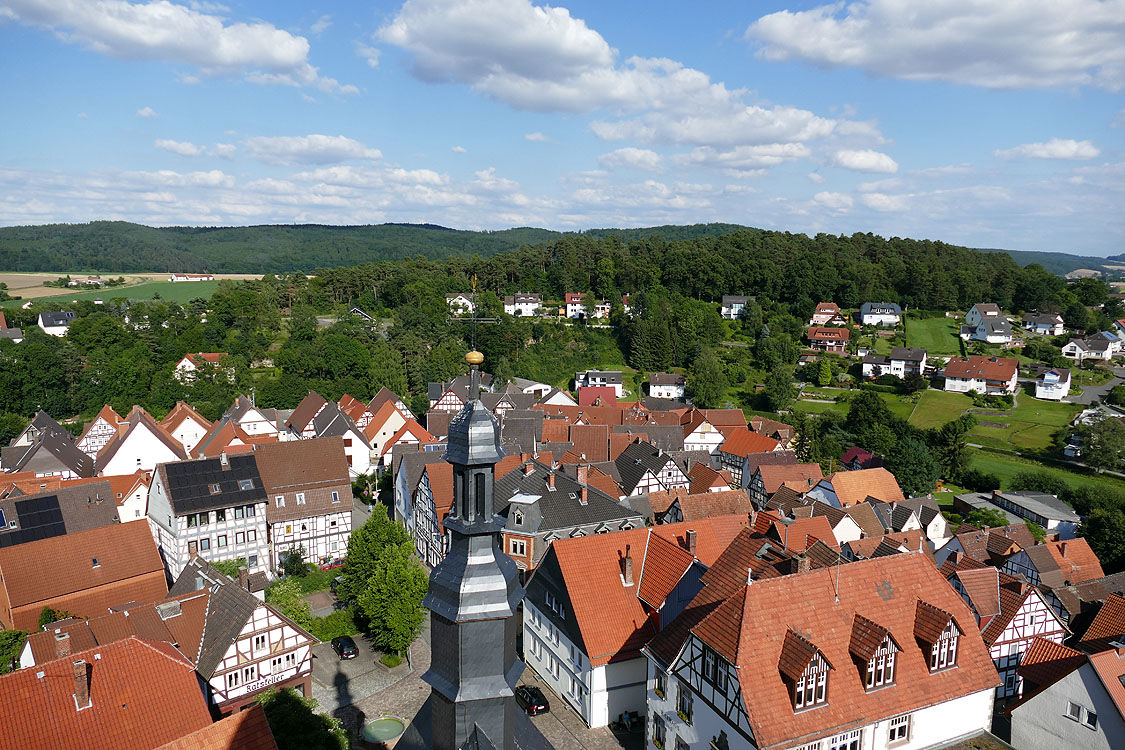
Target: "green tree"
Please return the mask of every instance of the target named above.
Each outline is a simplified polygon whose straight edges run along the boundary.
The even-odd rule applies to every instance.
[[[303,545],[283,555],[281,562],[282,571],[285,576],[303,577],[308,574],[308,567],[305,561],[305,551]]]
[[[341,574],[343,579],[337,589],[337,596],[344,601],[356,600],[379,569],[381,553],[388,547],[398,547],[408,556],[413,548],[413,540],[403,526],[389,518],[385,505],[376,504],[369,519],[351,534],[348,545],[348,552]]]
[[[40,613],[38,620],[38,629],[42,629],[46,626],[57,621],[71,617],[76,617],[78,616],[63,610],[57,610],[45,605]]]
[[[1120,469],[1122,459],[1125,455],[1125,425],[1119,419],[1104,419],[1086,428],[1081,431],[1086,439],[1082,454],[1083,461],[1100,472],[1109,469]]]
[[[314,698],[301,696],[294,688],[285,688],[280,690],[272,689],[258,697],[257,703],[262,706],[279,750],[349,750],[349,739],[341,720],[324,714],[317,713],[318,703]]]
[[[1001,511],[988,508],[978,508],[963,516],[963,522],[979,529],[999,527],[1006,526],[1010,524],[1008,517]]]
[[[713,349],[706,349],[696,358],[688,384],[688,390],[694,404],[703,408],[715,408],[722,405],[728,384],[718,357]]]
[[[401,547],[389,546],[379,555],[377,567],[365,590],[358,597],[358,606],[369,621],[373,637],[380,649],[387,653],[401,654],[420,632],[424,621],[424,611],[420,605],[428,587],[428,578],[419,561]]]
[[[1108,573],[1118,572],[1125,568],[1125,515],[1120,508],[1095,507],[1085,518],[1078,529],[1078,535],[1086,538],[1091,547],[1101,561],[1103,569]]]
[[[847,428],[854,433],[858,433],[874,425],[889,425],[893,423],[894,419],[886,403],[877,392],[869,389],[863,389],[852,398],[845,423]]]
[[[797,393],[792,381],[792,370],[785,367],[779,367],[771,372],[766,380],[763,395],[770,411],[779,411],[789,406],[796,397]]]
[[[819,361],[817,367],[817,384],[822,387],[826,387],[832,384],[832,368],[831,364],[827,358],[823,357]]]
[[[210,563],[213,567],[221,573],[233,579],[237,580],[238,576],[238,571],[240,567],[246,567],[248,563],[246,557],[237,558],[219,561],[214,561]]]
[[[899,440],[892,451],[886,456],[885,467],[896,477],[906,496],[912,496],[933,490],[937,479],[941,476],[941,469],[926,444],[912,437],[906,437]]]
[[[20,654],[26,641],[27,632],[18,630],[0,630],[0,675],[12,671],[19,661]]]

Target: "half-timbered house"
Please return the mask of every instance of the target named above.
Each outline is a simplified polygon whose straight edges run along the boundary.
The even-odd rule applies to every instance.
[[[77,448],[92,458],[96,457],[98,453],[116,434],[120,425],[125,421],[110,405],[104,405],[91,423],[87,426],[82,434],[75,443]]]
[[[668,491],[678,488],[687,488],[691,485],[685,470],[674,459],[672,454],[658,448],[647,442],[638,439],[626,447],[614,461],[621,480],[621,488],[626,496],[642,495],[657,491]]]

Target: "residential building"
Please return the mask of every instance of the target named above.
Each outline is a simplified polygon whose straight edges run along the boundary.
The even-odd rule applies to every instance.
[[[1118,333],[1104,331],[1084,339],[1076,338],[1072,339],[1060,349],[1063,356],[1081,362],[1087,360],[1110,361],[1121,353],[1123,349],[1123,342],[1121,337]]]
[[[850,329],[842,327],[830,327],[814,326],[809,328],[806,335],[810,348],[815,350],[833,353],[843,353],[846,349],[850,336]]]
[[[866,469],[836,472],[821,479],[806,495],[811,500],[817,500],[839,508],[846,508],[865,502],[870,498],[887,503],[903,502],[904,497],[895,477],[886,468],[878,467]]]
[[[719,467],[728,471],[735,486],[743,486],[742,481],[749,457],[756,454],[777,452],[781,450],[781,445],[777,440],[758,433],[751,432],[748,428],[731,430],[718,447],[716,452]]]
[[[32,669],[22,669],[0,677],[0,691],[6,698],[0,702],[0,750],[26,750],[30,748],[82,748],[86,750],[118,750],[122,748],[154,748],[211,725],[212,719],[193,664],[168,643],[156,642],[134,636],[108,645],[66,651]]]
[[[169,591],[166,609],[192,614],[192,623],[177,623],[191,634],[190,643],[178,638],[176,642],[194,663],[199,676],[207,686],[210,704],[221,714],[235,713],[253,704],[265,690],[291,688],[311,698],[312,647],[318,640],[271,605],[260,600],[249,591],[249,576],[242,570],[238,581],[223,575],[201,558],[196,558],[188,563]],[[172,626],[172,618],[164,622]]]
[[[967,493],[957,496],[957,504],[969,511],[981,507],[985,508],[994,507],[999,508],[1020,519],[1033,522],[1041,526],[1049,533],[1057,533],[1060,539],[1073,539],[1078,525],[1081,519],[1071,506],[1053,494],[1028,491],[1013,492],[996,490],[991,493]]]
[[[447,382],[433,383],[428,383],[428,394],[430,410],[455,414],[459,412],[468,400],[469,394],[469,376],[458,376]],[[481,373],[481,387],[487,391],[492,382],[492,376],[486,373]]]
[[[857,470],[869,468],[876,468],[882,466],[883,462],[882,457],[876,455],[857,446],[853,445],[845,451],[841,457],[840,462],[845,470]]]
[[[717,424],[716,413],[722,410],[702,410],[694,408],[681,414],[681,423],[683,430],[683,450],[688,451],[701,451],[713,456],[725,442],[726,438],[724,433],[736,431],[743,428],[745,424],[745,417],[739,412],[737,425]]]
[[[235,422],[224,417],[214,424],[208,433],[196,444],[191,453],[192,458],[211,458],[218,457],[224,454],[231,455],[250,452],[255,445],[278,442],[279,434],[265,434],[254,436],[244,430]]]
[[[698,521],[720,516],[738,515],[744,518],[754,517],[755,510],[746,491],[742,489],[733,490],[726,487],[713,490],[694,493],[689,490],[678,489],[668,492],[662,491],[650,493],[648,497],[654,520],[658,525]]]
[[[1057,314],[1033,313],[1025,313],[1020,321],[1025,329],[1038,334],[1054,336],[1059,336],[1065,334],[1065,325],[1062,316]]]
[[[522,292],[518,292],[514,295],[506,296],[503,301],[505,314],[521,317],[533,317],[538,315],[541,304],[541,300],[540,295]]]
[[[1010,321],[1003,317],[982,317],[975,326],[969,325],[961,326],[959,334],[961,339],[966,340],[980,341],[995,344],[1009,344],[1013,340]]]
[[[231,356],[225,352],[199,352],[186,354],[174,367],[173,376],[182,383],[189,383],[196,379],[202,372],[215,371],[221,368],[226,371],[226,376],[233,381],[233,370],[229,365],[225,366],[222,363],[223,359]]]
[[[947,364],[944,373],[945,381],[944,390],[954,392],[974,392],[991,395],[1012,395],[1017,391],[1018,361],[1014,358],[989,357],[978,355],[971,355],[963,358],[951,358]]]
[[[330,402],[315,415],[312,421],[313,437],[321,438],[330,437],[341,437],[343,445],[345,458],[350,474],[353,478],[371,473],[373,464],[371,447],[365,435],[347,415],[334,402]]]
[[[646,442],[638,440],[629,444],[614,461],[620,479],[619,483],[623,492],[627,496],[639,495],[661,490],[666,491],[678,488],[687,488],[690,484],[687,478],[687,472],[691,467],[681,466],[675,459],[673,454],[662,450]]]
[[[337,403],[341,411],[345,414],[361,429],[365,429],[374,415],[368,408],[366,404],[353,397],[349,394],[345,393],[340,398]]]
[[[314,424],[314,418],[322,412],[328,405],[328,401],[313,390],[308,395],[304,397],[285,422],[286,432],[286,439],[308,439],[316,436],[316,428]]]
[[[658,398],[681,400],[685,397],[686,387],[686,376],[678,373],[652,373],[649,379],[649,397]]]
[[[445,298],[450,311],[454,315],[471,315],[475,313],[475,305],[472,295],[461,293],[446,293]]]
[[[38,321],[38,325],[46,334],[59,337],[65,336],[69,325],[78,315],[73,311],[59,311],[55,312],[43,312],[39,314]]]
[[[65,479],[94,476],[95,464],[92,458],[77,448],[69,434],[63,430],[56,431],[52,430],[34,433],[35,437],[31,443],[17,443],[23,435],[17,437],[12,444],[0,450],[0,465],[6,473],[31,473],[39,477],[50,477],[57,476]],[[33,434],[25,430],[25,435]]]
[[[588,370],[583,372],[577,372],[574,379],[576,388],[595,387],[607,387],[612,388],[616,397],[620,398],[624,395],[623,376],[622,371],[606,371]]]
[[[143,408],[135,406],[118,431],[99,452],[96,459],[95,470],[99,475],[112,475],[131,474],[139,470],[152,471],[160,463],[184,460],[189,457],[181,443],[164,430]]]
[[[15,327],[8,327],[3,311],[0,311],[0,340],[8,339],[16,343],[20,343],[23,339],[23,332],[21,328]]]
[[[885,326],[897,326],[901,322],[902,312],[901,307],[895,303],[865,302],[860,307],[860,321],[862,325]]]
[[[649,657],[648,739],[661,747],[752,747],[768,750],[797,747],[818,750],[902,747],[923,748],[972,737],[990,729],[997,674],[977,631],[972,613],[923,554],[897,554],[773,578],[759,578],[742,564],[725,569],[722,557],[703,577],[704,587],[674,624],[657,635],[644,650]]]
[[[1040,399],[1061,401],[1069,395],[1071,380],[1070,369],[1053,367],[1038,364],[1034,368],[1035,376],[1035,397]]]
[[[809,326],[845,326],[848,322],[847,318],[836,303],[830,302],[821,302],[817,306],[809,322]]]
[[[147,500],[150,478],[147,472],[140,470],[132,474],[65,480],[59,481],[59,488],[66,488],[88,484],[108,482],[114,500],[116,504],[119,521],[123,523],[147,517]]]
[[[117,506],[113,499],[112,484],[107,481],[96,481],[85,484],[61,487],[25,495],[19,494],[0,499],[0,548],[10,547],[35,541],[120,523]]]
[[[1087,654],[1040,639],[1029,649],[1019,672],[1029,685],[1034,685],[1020,701],[1008,707],[1007,712],[1011,718],[1011,741],[1014,747],[1030,750],[1051,750],[1064,747],[1108,750],[1125,746],[1125,695],[1121,692],[1125,681],[1125,647],[1111,647],[1094,654]]]
[[[585,319],[588,314],[586,307],[587,293],[566,293],[565,298],[565,313],[567,318],[576,319]],[[593,319],[604,319],[609,317],[611,307],[609,303],[603,300],[595,299]]]
[[[975,529],[965,526],[944,545],[935,552],[935,562],[940,565],[947,560],[960,561],[961,557],[967,557],[980,563],[992,566],[1009,572],[1014,575],[1023,573],[1008,566],[1009,560],[1023,549],[1034,546],[1037,542],[1025,524],[1012,524],[1012,525],[987,529]],[[955,503],[955,512],[959,506]]]
[[[640,649],[663,625],[667,625],[701,588],[700,577],[747,524],[746,515],[735,515],[694,524],[680,523],[560,540],[553,544],[529,581],[523,607],[524,657],[528,665],[590,727],[604,727],[626,711],[644,712],[646,704],[646,660]]]
[[[159,750],[199,750],[199,748],[218,748],[234,750],[278,750],[278,746],[263,709],[260,705],[253,705],[237,713],[231,714],[210,725],[161,746]]]
[[[757,433],[766,435],[779,441],[784,449],[789,449],[793,438],[795,435],[795,430],[792,426],[773,420],[758,416],[751,416],[746,422],[750,430]]]
[[[927,353],[925,349],[917,348],[893,347],[889,355],[867,354],[862,361],[862,377],[875,378],[887,374],[894,375],[902,379],[915,376],[921,376],[925,374],[927,359]]]
[[[162,430],[180,443],[185,451],[190,455],[193,450],[212,429],[213,423],[205,418],[185,402],[180,401],[164,419],[159,422],[159,426]]]
[[[173,272],[169,278],[169,282],[189,282],[212,281],[215,279],[214,274],[204,273],[199,274],[187,273],[177,273]]]
[[[253,455],[224,456],[161,464],[157,468],[149,491],[148,516],[153,534],[162,553],[170,576],[177,577],[191,559],[197,555],[207,560],[246,559],[250,572],[266,571],[270,562],[266,514],[267,496]]]
[[[721,316],[726,319],[731,320],[739,319],[742,315],[743,311],[752,298],[748,296],[730,295],[723,295],[721,299]]]
[[[92,458],[96,458],[98,453],[116,434],[124,420],[110,405],[104,405],[94,420],[85,429],[82,434],[75,442],[77,448]]]
[[[977,303],[966,313],[966,325],[971,328],[976,328],[983,321],[991,319],[998,320],[1004,318],[1001,308],[997,305],[993,303]]]
[[[278,436],[282,427],[277,410],[257,407],[252,399],[245,396],[238,396],[219,421],[228,420],[237,424],[243,431],[252,436]]]
[[[147,523],[142,520],[119,523],[0,548],[0,624],[9,629],[35,630],[41,611],[46,607],[83,616],[92,616],[131,601],[151,601],[163,598],[167,592],[163,565]]]
[[[758,508],[763,507],[767,499],[785,485],[794,486],[801,495],[807,492],[822,478],[823,473],[818,463],[793,463],[780,464],[760,463],[751,475],[744,469],[742,479],[743,487],[748,489],[751,499]]]
[[[306,560],[314,562],[327,562],[344,556],[350,536],[353,506],[350,476],[342,439],[337,436],[303,441],[266,444],[257,447],[253,454],[267,499],[266,520],[268,525],[272,567],[279,568],[283,558],[291,551],[302,549]]]

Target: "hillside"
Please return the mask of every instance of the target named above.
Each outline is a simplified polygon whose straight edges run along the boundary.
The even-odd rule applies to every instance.
[[[1114,258],[1105,258],[1089,256],[1082,256],[1059,252],[1021,251],[1016,251],[988,248],[981,251],[986,252],[993,252],[1006,253],[1019,265],[1025,267],[1036,262],[1047,270],[1058,275],[1064,275],[1078,269],[1088,269],[1102,271],[1107,270],[1102,267],[1108,262],[1112,262]]]

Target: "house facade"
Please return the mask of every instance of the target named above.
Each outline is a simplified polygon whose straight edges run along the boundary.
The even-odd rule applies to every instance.
[[[104,405],[94,420],[86,428],[75,444],[77,448],[92,458],[96,457],[98,453],[116,434],[119,427],[124,421],[120,415],[108,405]]]
[[[1013,340],[1010,321],[1003,317],[982,317],[976,325],[966,325],[961,327],[960,336],[963,340],[970,340],[996,344],[1009,344]]]
[[[967,357],[950,359],[945,369],[945,391],[965,393],[974,392],[991,395],[1011,395],[1016,392],[1018,383],[1018,361],[1014,358],[989,357],[977,355],[971,355]]]
[[[608,387],[613,389],[617,398],[621,398],[624,394],[623,375],[622,371],[606,371],[588,370],[583,372],[576,372],[575,379],[575,388],[598,387]]]
[[[901,322],[902,312],[901,307],[896,303],[865,302],[860,307],[860,321],[862,325],[885,326],[897,326]]]
[[[504,297],[504,311],[506,314],[520,317],[532,317],[538,315],[541,302],[541,295],[521,292],[519,292],[514,295]]]
[[[1062,336],[1065,332],[1065,325],[1062,316],[1055,314],[1027,313],[1021,318],[1022,326],[1027,330],[1033,333],[1052,336]]]
[[[989,319],[998,320],[1004,318],[1001,308],[997,305],[993,303],[977,303],[966,313],[966,325],[972,328],[976,328],[981,322]]]
[[[1035,397],[1040,399],[1058,401],[1063,400],[1069,393],[1071,382],[1071,374],[1069,369],[1042,366],[1038,369],[1035,382]]]
[[[59,311],[55,312],[43,312],[39,314],[38,321],[39,326],[46,334],[59,337],[65,336],[69,325],[78,315],[73,311]]]
[[[95,470],[99,475],[116,475],[131,474],[139,470],[152,471],[161,463],[183,460],[189,457],[181,443],[164,431],[148,413],[139,407],[135,407],[114,436],[99,452],[96,459]]]
[[[187,354],[174,366],[173,377],[183,383],[189,383],[196,379],[202,371],[220,368],[223,359],[230,356],[226,352],[200,352]],[[227,376],[233,381],[233,371],[227,366],[226,371]]]
[[[850,337],[850,330],[843,327],[812,326],[808,331],[806,337],[810,347],[815,350],[833,353],[841,353],[845,351]]]
[[[750,300],[750,296],[728,295],[723,295],[721,301],[721,306],[720,313],[723,318],[730,320],[734,320],[739,319]]]
[[[821,302],[817,306],[809,322],[809,326],[842,326],[847,325],[847,319],[837,304],[832,302]]]
[[[686,378],[683,374],[671,373],[653,373],[649,379],[649,397],[678,400],[685,398],[686,386]]]
[[[460,293],[449,293],[445,295],[446,302],[451,314],[456,315],[472,315],[475,311],[475,305],[471,295]]]
[[[887,374],[893,375],[903,379],[924,374],[927,362],[927,353],[925,349],[918,348],[894,347],[889,355],[867,354],[862,361],[862,376],[870,378],[874,378]]]

